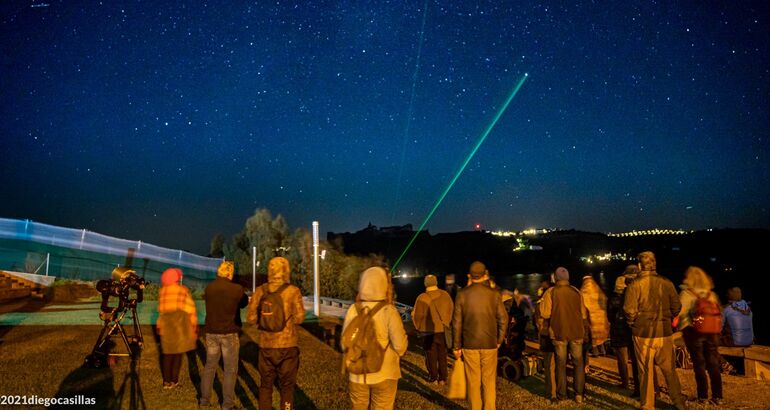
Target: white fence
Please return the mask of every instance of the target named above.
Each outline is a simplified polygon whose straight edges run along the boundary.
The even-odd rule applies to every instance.
[[[140,241],[133,241],[116,238],[83,229],[79,230],[70,228],[59,227],[31,221],[0,218],[0,238],[23,240],[49,245],[88,251],[117,256],[131,256],[137,259],[144,259],[206,271],[215,272],[222,259],[205,257],[180,250],[168,249]]]

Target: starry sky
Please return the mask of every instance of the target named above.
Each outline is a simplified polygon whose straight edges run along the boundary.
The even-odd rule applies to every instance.
[[[764,1],[718,2],[598,2],[464,1],[135,2],[9,1],[0,2],[0,217],[25,219],[97,232],[205,254],[214,233],[234,234],[259,206],[285,216],[291,228],[310,226],[312,220],[320,221],[322,231],[355,231],[369,224],[419,226],[524,73],[528,79],[426,226],[432,233],[471,230],[476,223],[489,230],[546,227],[611,232],[657,227],[695,229],[711,227],[770,228],[770,132],[770,3]]]

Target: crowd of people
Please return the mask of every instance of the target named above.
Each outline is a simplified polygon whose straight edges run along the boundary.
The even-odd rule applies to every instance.
[[[495,409],[498,357],[501,347],[517,343],[523,351],[525,330],[531,315],[544,366],[545,394],[554,404],[568,398],[567,361],[572,363],[572,399],[579,404],[585,400],[585,381],[590,357],[607,354],[608,347],[616,357],[621,387],[631,390],[643,409],[654,409],[657,382],[656,367],[664,377],[671,400],[679,410],[685,407],[675,363],[675,335],[681,335],[693,364],[698,402],[722,403],[721,359],[718,345],[747,346],[753,343],[752,313],[739,288],[728,289],[726,305],[721,307],[711,278],[699,267],[689,267],[678,293],[672,282],[658,273],[653,252],[641,252],[636,265],[629,265],[615,282],[609,299],[591,275],[583,275],[581,288],[571,285],[568,269],[559,267],[541,284],[536,301],[516,290],[509,292],[497,286],[483,262],[471,263],[466,287],[455,286],[453,277],[447,277],[447,290],[439,289],[437,276],[427,275],[424,279],[425,291],[416,298],[411,319],[421,339],[429,383],[445,387],[449,381],[448,360],[454,357],[456,370],[463,369],[462,376],[470,409]],[[248,306],[247,323],[257,326],[259,348],[257,366],[260,376],[259,409],[271,409],[273,386],[280,390],[280,409],[291,409],[299,364],[298,332],[296,328],[306,316],[299,289],[291,284],[289,260],[277,256],[268,263],[268,281],[248,297],[243,287],[233,282],[234,264],[226,261],[219,266],[216,279],[205,288],[205,337],[206,359],[200,387],[200,407],[210,407],[213,382],[221,358],[223,362],[222,409],[234,408],[239,356],[240,310]],[[354,409],[393,409],[400,377],[400,358],[407,352],[408,336],[400,314],[394,304],[391,277],[383,267],[370,267],[361,274],[355,303],[347,311],[342,329],[343,370],[348,374],[349,401]],[[195,349],[198,333],[195,306],[189,289],[181,285],[182,271],[174,267],[162,273],[157,327],[161,339],[163,387],[168,390],[177,387],[182,354]]]
[[[678,293],[670,280],[658,274],[655,254],[643,251],[637,258],[638,265],[629,265],[615,281],[612,294],[608,299],[591,276],[585,276],[580,289],[570,286],[568,270],[560,267],[554,272],[552,281],[541,284],[536,312],[539,340],[544,362],[546,394],[554,403],[567,399],[565,361],[571,356],[574,369],[573,380],[574,400],[579,403],[583,401],[588,356],[603,354],[603,348],[607,343],[616,357],[621,388],[632,389],[631,397],[639,398],[641,409],[654,409],[657,382],[656,367],[664,377],[672,403],[679,409],[686,407],[676,369],[675,338],[682,341],[693,364],[697,394],[693,401],[720,405],[723,399],[721,373],[723,360],[717,349],[719,345],[747,347],[753,343],[752,313],[739,288],[732,288],[727,291],[728,305],[722,306],[715,292],[713,281],[700,267],[688,267]]]

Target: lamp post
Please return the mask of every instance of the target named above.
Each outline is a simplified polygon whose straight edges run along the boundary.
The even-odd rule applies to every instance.
[[[313,307],[315,316],[320,318],[320,290],[319,267],[319,225],[318,221],[312,221],[313,249],[313,261],[314,283],[314,303]]]

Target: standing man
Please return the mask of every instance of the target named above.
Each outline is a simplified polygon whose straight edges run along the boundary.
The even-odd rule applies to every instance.
[[[412,319],[415,327],[423,336],[423,347],[426,358],[426,365],[429,375],[429,382],[445,386],[447,378],[447,351],[446,332],[450,332],[451,321],[454,305],[449,293],[437,287],[437,278],[433,275],[427,275],[424,280],[426,291],[417,297],[412,314]]]
[[[268,264],[268,282],[256,289],[249,304],[247,323],[257,323],[259,352],[258,357],[258,370],[260,374],[259,410],[268,410],[272,408],[272,395],[274,382],[280,390],[280,409],[289,410],[293,408],[293,396],[299,364],[298,336],[295,325],[301,324],[306,316],[300,291],[297,287],[289,284],[290,268],[288,260],[283,257],[273,257]]]
[[[576,403],[582,403],[585,383],[585,369],[583,363],[582,346],[585,335],[584,323],[587,318],[587,314],[580,291],[569,284],[569,273],[565,267],[558,267],[553,275],[556,282],[554,287],[545,292],[539,307],[541,316],[553,342],[556,359],[556,371],[557,397],[550,400],[555,403],[566,398],[567,394],[566,365],[568,352],[571,354],[574,368],[574,375],[573,379]]]
[[[548,284],[543,290],[542,286],[538,291],[539,295],[534,311],[534,315],[540,350],[543,354],[544,368],[544,377],[546,396],[553,402],[559,401],[556,392],[554,346],[550,335],[549,328],[542,316],[541,311],[541,306],[546,294],[550,294],[553,291],[549,281],[542,281]],[[542,289],[542,293],[539,291]]]
[[[238,370],[239,352],[239,327],[235,322],[235,318],[239,311],[247,305],[248,299],[242,286],[232,282],[234,271],[234,263],[229,261],[223,261],[217,269],[217,278],[206,287],[204,297],[206,305],[206,313],[205,326],[206,362],[201,381],[201,394],[200,407],[207,407],[211,405],[210,401],[213,382],[221,355],[224,363],[224,374],[222,386],[223,401],[221,408],[226,409],[234,408],[234,389]]]
[[[661,369],[669,389],[669,394],[675,406],[680,410],[685,408],[684,398],[681,393],[680,382],[675,371],[674,350],[672,335],[672,319],[678,315],[681,309],[680,297],[671,281],[657,274],[655,254],[646,250],[638,255],[640,274],[627,288],[624,303],[624,309],[631,330],[636,357],[638,362],[642,409],[653,409],[655,398],[654,385],[655,364]]]
[[[458,361],[462,355],[465,365],[465,372],[467,383],[468,398],[471,410],[495,410],[496,397],[497,358],[498,348],[504,339],[507,328],[508,316],[502,301],[501,291],[488,286],[489,274],[484,264],[477,261],[471,264],[469,271],[470,281],[469,285],[459,291],[456,297],[453,320],[453,336],[454,354]]]

